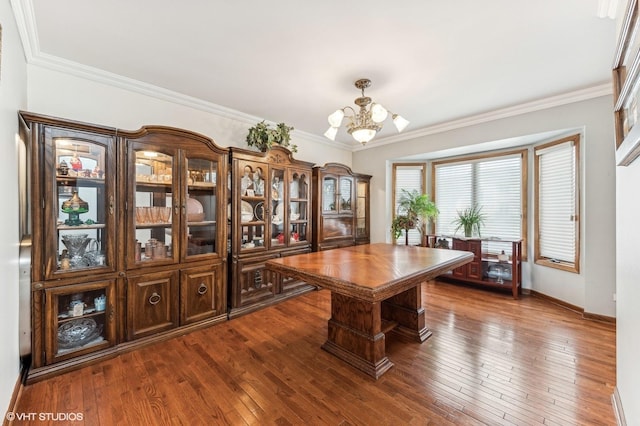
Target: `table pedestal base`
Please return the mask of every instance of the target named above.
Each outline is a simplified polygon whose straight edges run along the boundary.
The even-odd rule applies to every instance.
[[[322,345],[323,349],[365,373],[377,379],[394,365],[387,357],[385,351],[385,332],[390,332],[406,341],[424,342],[432,333],[425,327],[425,314],[421,304],[421,287],[419,285],[380,302],[369,302],[332,292],[331,299],[331,318],[328,323],[328,340]]]

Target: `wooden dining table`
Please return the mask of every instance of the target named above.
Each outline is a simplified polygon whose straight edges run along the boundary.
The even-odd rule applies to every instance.
[[[328,322],[328,337],[322,348],[356,368],[377,379],[393,366],[385,352],[385,333],[392,333],[405,341],[423,342],[432,335],[425,323],[425,313],[422,303],[421,284],[435,277],[471,261],[474,257],[471,252],[413,246],[376,243],[290,256],[266,261],[266,268],[287,278],[296,278],[331,291],[331,317]]]

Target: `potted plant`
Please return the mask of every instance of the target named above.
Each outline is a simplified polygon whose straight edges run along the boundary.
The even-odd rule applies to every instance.
[[[457,232],[461,227],[464,231],[465,237],[472,237],[475,230],[480,238],[481,234],[480,229],[484,222],[485,215],[481,212],[482,208],[477,205],[473,205],[473,206],[457,212],[458,216],[453,222],[457,226],[454,232]]]
[[[290,133],[294,128],[283,123],[278,123],[275,128],[273,128],[263,120],[249,129],[246,138],[247,146],[253,146],[264,152],[271,148],[275,143],[289,149],[293,152],[297,152],[297,145],[290,143],[291,138]]]
[[[415,221],[407,215],[396,215],[392,222],[391,229],[394,241],[401,237],[403,230],[405,234],[405,245],[408,245],[408,230],[415,228]]]
[[[422,245],[425,245],[425,237],[427,233],[427,226],[430,220],[435,219],[439,212],[434,202],[432,202],[427,194],[422,194],[416,190],[408,191],[402,188],[402,194],[399,199],[398,206],[398,211],[401,212],[394,220],[392,224],[392,232],[394,233],[395,239],[399,238],[402,229],[407,230],[417,228],[421,235]],[[406,243],[408,240],[408,232],[405,232]],[[393,226],[397,219],[399,223]],[[400,233],[397,233],[398,229],[400,229]]]

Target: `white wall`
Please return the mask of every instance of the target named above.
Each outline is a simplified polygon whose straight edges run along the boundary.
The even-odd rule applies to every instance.
[[[0,75],[0,139],[2,146],[2,160],[0,168],[0,180],[3,186],[2,197],[4,207],[0,224],[0,271],[2,291],[0,299],[0,310],[2,317],[0,324],[0,385],[0,412],[3,418],[9,405],[14,387],[19,377],[19,354],[18,319],[19,315],[18,280],[18,249],[19,243],[18,220],[18,174],[17,170],[18,158],[18,123],[17,110],[27,104],[26,79],[26,65],[21,44],[11,8],[8,0],[2,0],[0,4],[0,25],[2,25],[2,37]]]
[[[546,132],[568,129],[583,129],[583,138],[581,144],[582,171],[581,230],[581,274],[575,274],[539,266],[531,262],[523,268],[528,281],[525,286],[566,302],[584,308],[585,312],[613,317],[616,313],[612,298],[615,291],[615,177],[614,156],[611,139],[613,133],[612,96],[602,96],[596,98],[459,128],[388,145],[376,146],[354,153],[353,170],[373,175],[371,192],[372,230],[372,242],[386,241],[389,234],[390,214],[390,183],[386,178],[387,160],[392,159]],[[529,226],[529,253],[533,253],[532,239],[533,221],[531,216]],[[530,217],[533,211],[530,207]]]
[[[638,210],[640,210],[640,200],[638,186],[640,182],[640,159],[636,159],[634,163],[626,167],[616,167],[616,250],[617,314],[617,331],[616,335],[617,363],[616,385],[626,420],[628,425],[640,424],[640,365],[638,361],[640,353],[640,334],[638,330],[640,323],[640,288],[639,284],[640,272],[640,257],[637,250],[640,239],[640,226],[638,222]],[[628,1],[623,1],[620,5],[617,22],[617,34],[619,34],[623,21],[622,11],[626,10]]]
[[[177,127],[197,132],[213,139],[216,144],[224,148],[234,146],[247,148],[245,140],[247,129],[263,118],[248,116],[240,113],[230,114],[231,118],[216,114],[207,104],[190,101],[178,96],[172,100],[170,94],[163,99],[127,89],[34,65],[28,65],[28,111],[79,121],[119,128],[125,130],[136,130],[145,125],[161,125]],[[321,143],[293,130],[292,143],[298,145],[298,152],[293,155],[296,159],[313,162],[320,165],[330,162],[339,162],[350,166],[352,159],[351,151],[338,148],[334,144],[326,143],[320,138]]]
[[[617,167],[617,254],[617,339],[617,386],[628,425],[640,424],[640,366],[638,362],[640,355],[640,333],[637,328],[640,323],[640,256],[638,251],[640,239],[640,226],[638,222],[638,212],[640,208],[639,186],[640,182],[640,159],[636,159],[629,167]]]

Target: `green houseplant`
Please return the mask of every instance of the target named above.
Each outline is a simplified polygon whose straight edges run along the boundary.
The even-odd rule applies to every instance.
[[[479,237],[481,234],[480,228],[484,223],[485,216],[482,212],[482,207],[473,204],[473,206],[457,212],[458,216],[453,222],[457,226],[454,232],[456,232],[462,228],[464,232],[465,237],[472,237],[475,229]]]
[[[263,152],[269,150],[275,143],[289,149],[293,152],[297,152],[297,145],[290,143],[291,138],[290,133],[294,128],[283,123],[278,123],[275,128],[273,128],[263,120],[249,129],[246,137],[246,141],[248,145],[256,148]]]
[[[439,212],[434,202],[429,198],[428,194],[422,194],[416,190],[408,191],[402,188],[402,193],[398,201],[398,214],[392,223],[392,231],[395,240],[400,237],[402,230],[405,230],[405,244],[408,244],[408,229],[418,229],[421,235],[421,240],[423,244],[427,233],[427,226],[430,220],[436,219]]]
[[[405,234],[405,245],[408,245],[408,230],[415,228],[415,221],[407,215],[396,215],[392,222],[391,229],[394,241],[401,237],[403,230]]]

